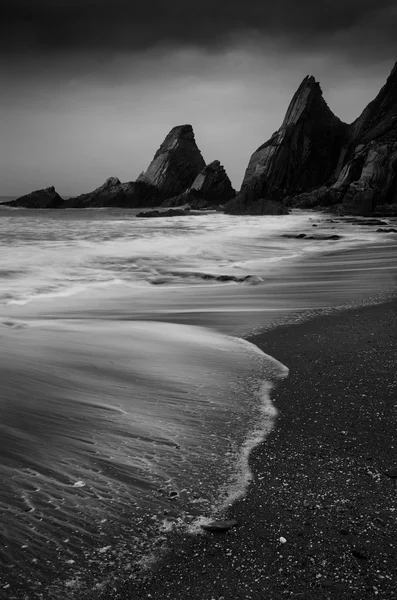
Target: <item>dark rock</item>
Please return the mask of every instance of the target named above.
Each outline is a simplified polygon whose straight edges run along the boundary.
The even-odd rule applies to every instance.
[[[190,214],[190,209],[186,209],[182,210],[174,209],[176,210],[156,210],[138,213],[136,217],[145,218],[149,218],[168,217],[185,216]]]
[[[213,532],[225,532],[237,526],[238,522],[235,520],[213,520],[206,524],[202,524],[201,527],[203,530]]]
[[[341,239],[342,236],[334,234],[332,235],[325,236],[317,235],[318,236],[303,234],[305,233],[303,233],[295,235],[293,234],[283,234],[281,237],[293,239],[317,240],[337,240]]]
[[[251,200],[251,193],[243,194],[240,193],[225,206],[225,212],[229,214],[241,214],[264,215],[287,215],[290,211],[281,203],[261,198],[257,200]]]
[[[397,62],[386,83],[377,96],[349,128],[348,138],[345,150],[344,162],[333,188],[340,191],[343,195],[343,210],[349,213],[370,214],[378,204],[392,204],[397,202]]]
[[[224,168],[218,160],[217,160],[205,166],[203,170],[196,177],[190,189],[195,195],[212,205],[220,205],[224,204],[233,198],[236,194],[236,193],[231,184],[231,182]]]
[[[196,209],[204,209],[222,205],[233,198],[236,193],[232,186],[224,168],[219,161],[214,161],[205,167],[197,176],[191,187],[182,194],[166,200],[163,204],[165,206],[181,206],[187,204]]]
[[[139,176],[137,181],[146,183],[155,187],[163,200],[180,195],[190,188],[198,174],[204,169],[205,163],[200,151],[196,144],[192,126],[190,125],[182,125],[173,128],[167,136],[156,153],[147,170]]]
[[[121,183],[119,179],[115,177],[111,177],[106,180],[104,184],[93,191],[65,201],[65,208],[111,207],[138,208],[150,206],[155,206],[160,204],[160,198],[156,188],[144,182],[133,182]]]
[[[364,219],[350,218],[346,218],[345,222],[361,225],[367,226],[384,225],[388,225],[388,223],[387,222],[376,219]]]
[[[341,147],[346,139],[348,127],[335,116],[324,101],[320,87],[313,77],[306,77],[295,94],[289,106],[282,125],[276,133],[251,156],[244,178],[241,190],[237,197],[238,204],[246,204],[246,212],[251,212],[251,207],[260,198],[280,200],[287,196],[315,188],[324,184],[329,180],[337,167]]]
[[[359,559],[362,560],[368,560],[368,554],[362,549],[355,547],[351,549],[351,552],[354,557]]]
[[[385,229],[387,228],[379,228],[375,231],[377,232],[392,233],[397,233],[397,229],[393,228]]]
[[[246,172],[241,190],[237,197],[238,203],[248,205],[246,212],[250,212],[250,207],[260,197],[276,200],[283,200],[285,205],[306,209],[321,207],[332,207],[341,214],[378,215],[397,215],[397,63],[385,85],[356,121],[348,126],[334,116],[323,99],[321,89],[312,77],[305,78],[292,100],[281,128],[263,145],[252,156]],[[242,194],[246,199],[239,199]]]
[[[56,191],[54,186],[43,189],[34,191],[10,202],[3,203],[4,206],[9,206],[30,208],[43,209],[53,209],[62,208],[65,201],[63,199]]]
[[[331,580],[327,579],[322,579],[321,582],[321,586],[325,588],[329,588],[336,584],[335,583]]]

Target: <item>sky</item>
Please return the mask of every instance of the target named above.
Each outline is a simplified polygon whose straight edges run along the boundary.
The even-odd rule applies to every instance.
[[[155,152],[170,129],[177,124],[192,123],[197,143],[207,163],[218,158],[225,167],[235,187],[239,189],[250,155],[280,126],[289,102],[304,76],[313,74],[320,83],[330,108],[344,121],[352,122],[376,95],[397,59],[397,3],[393,0],[279,0],[272,2],[253,0],[203,0],[194,3],[187,0],[55,0],[5,0],[0,26],[0,76],[2,84],[0,99],[0,195],[21,195],[53,184],[62,196],[71,196],[92,190],[112,175],[131,182],[148,166]]]

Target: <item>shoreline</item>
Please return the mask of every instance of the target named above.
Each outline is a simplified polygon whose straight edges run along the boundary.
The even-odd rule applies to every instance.
[[[397,300],[386,300],[381,303],[333,311],[329,314],[321,314],[301,323],[281,325],[246,338],[290,369],[289,377],[278,385],[272,395],[279,417],[271,434],[251,452],[249,461],[253,479],[245,497],[235,502],[227,512],[227,517],[238,520],[238,526],[226,534],[170,535],[166,552],[150,572],[145,570],[138,577],[101,594],[95,593],[96,598],[126,598],[183,599],[188,595],[193,599],[246,599],[300,597],[308,600],[316,598],[382,598],[389,600],[397,597],[393,582],[397,576],[397,524],[397,496],[395,482],[383,473],[397,467],[397,414],[394,403],[396,391],[395,360],[397,348]]]

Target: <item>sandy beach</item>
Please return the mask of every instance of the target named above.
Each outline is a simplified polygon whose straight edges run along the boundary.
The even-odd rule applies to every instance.
[[[308,600],[326,598],[350,599],[379,598],[390,600],[397,597],[395,586],[397,571],[397,483],[385,473],[397,467],[396,444],[396,394],[397,302],[393,301],[318,317],[302,324],[282,326],[250,339],[260,348],[289,367],[290,375],[272,395],[279,414],[277,426],[267,439],[252,452],[250,463],[255,477],[246,496],[231,507],[226,517],[238,520],[238,526],[223,534],[204,533],[198,536],[170,537],[168,551],[153,569],[126,583],[123,589],[107,589],[102,597],[110,598],[195,599],[206,600],[299,598]]]

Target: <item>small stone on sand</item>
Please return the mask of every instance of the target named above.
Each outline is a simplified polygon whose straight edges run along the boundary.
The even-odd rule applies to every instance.
[[[219,520],[213,520],[208,523],[202,524],[201,528],[206,531],[217,532],[224,532],[229,530],[238,525],[238,522],[235,520],[227,520],[223,521]]]

